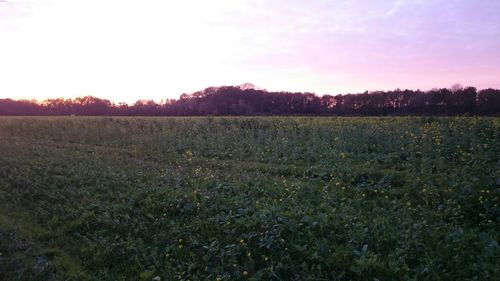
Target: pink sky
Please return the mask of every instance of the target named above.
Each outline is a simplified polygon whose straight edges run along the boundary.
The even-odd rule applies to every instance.
[[[269,90],[310,91],[321,95],[401,88],[428,89],[435,87],[448,87],[456,83],[484,88],[500,86],[500,0],[420,0],[382,1],[362,0],[340,1],[322,0],[310,1],[288,0],[185,0],[181,1],[75,0],[0,0],[0,98],[47,98],[92,95],[117,101],[133,102],[138,99],[154,99],[177,98],[180,94],[220,85],[237,85],[248,82]]]

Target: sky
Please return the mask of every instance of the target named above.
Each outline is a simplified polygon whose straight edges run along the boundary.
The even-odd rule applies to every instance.
[[[309,91],[319,95],[363,92],[367,90],[418,89],[426,90],[438,87],[449,87],[455,83],[480,88],[500,88],[500,0],[303,0],[144,0],[140,1],[118,0],[0,0],[0,98],[39,99],[62,97],[71,98],[88,95],[131,103],[139,99],[153,99],[157,101],[204,89],[210,86],[239,85],[248,82],[271,91]]]

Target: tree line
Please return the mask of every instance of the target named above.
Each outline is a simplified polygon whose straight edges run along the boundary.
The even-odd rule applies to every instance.
[[[131,105],[124,103],[114,103],[109,100],[88,96],[71,99],[60,98],[54,99],[48,99],[41,102],[29,100],[0,99],[0,115],[48,115],[127,116],[201,116],[205,115],[222,116],[269,115],[314,115],[337,116],[375,116],[398,115],[500,115],[500,90],[494,89],[486,89],[478,91],[473,87],[461,87],[455,86],[450,89],[434,89],[429,91],[409,90],[378,91],[355,94],[318,96],[308,92],[271,92],[256,88],[250,84],[246,84],[239,86],[232,86],[212,87],[190,94],[182,94],[179,99],[171,99],[158,103],[152,100],[140,100]]]

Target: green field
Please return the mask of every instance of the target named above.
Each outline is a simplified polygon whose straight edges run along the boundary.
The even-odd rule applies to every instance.
[[[500,192],[500,118],[444,118],[422,117],[380,118],[230,117],[156,118],[26,117],[0,117],[0,280],[151,280],[158,276],[165,280],[500,280],[498,196]]]

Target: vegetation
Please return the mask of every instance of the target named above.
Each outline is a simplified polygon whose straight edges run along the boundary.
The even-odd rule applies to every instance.
[[[188,116],[211,115],[231,116],[260,115],[350,115],[378,116],[389,115],[500,115],[500,90],[490,89],[478,91],[472,87],[463,88],[457,85],[449,89],[437,89],[426,92],[407,90],[399,90],[384,92],[366,92],[362,94],[353,94],[332,96],[326,95],[319,97],[311,93],[269,92],[256,88],[250,84],[246,84],[236,87],[212,87],[189,95],[184,94],[177,100],[169,100],[159,103],[149,100],[140,100],[131,106],[123,103],[115,104],[108,100],[96,98],[91,96],[73,99],[49,99],[42,102],[22,100],[0,99],[0,115],[95,115],[119,116],[123,115],[142,116]]]
[[[84,117],[1,117],[0,125],[0,280],[159,280],[230,280],[499,280],[499,253],[500,119],[481,117],[381,117],[377,118],[237,117],[106,118]]]

